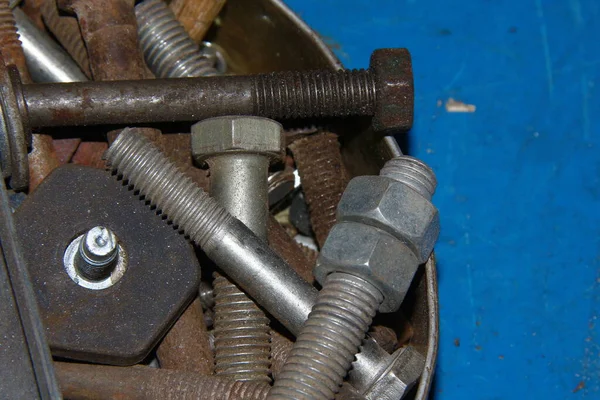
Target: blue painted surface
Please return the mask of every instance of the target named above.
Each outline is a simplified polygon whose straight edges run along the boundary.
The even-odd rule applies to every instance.
[[[427,161],[435,170],[439,181],[435,202],[441,211],[443,228],[437,249],[439,264],[441,340],[434,397],[438,399],[503,399],[520,397],[561,399],[600,398],[600,2],[593,0],[565,1],[511,0],[451,2],[433,1],[286,0],[289,5],[330,42],[345,65],[352,68],[367,67],[370,53],[375,47],[407,47],[412,51],[416,90],[416,122],[410,134],[410,153]],[[448,113],[443,105],[450,97],[477,106],[474,113]]]

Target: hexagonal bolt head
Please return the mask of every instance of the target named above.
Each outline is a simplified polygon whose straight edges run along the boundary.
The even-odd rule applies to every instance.
[[[393,312],[399,308],[408,290],[416,270],[420,264],[413,251],[408,248],[398,239],[378,228],[355,222],[338,222],[331,230],[322,249],[314,271],[316,279],[323,284],[327,275],[333,272],[344,272],[359,276],[367,280],[381,291],[385,299],[378,310],[382,312]]]
[[[377,96],[372,124],[375,131],[405,131],[411,128],[413,123],[414,105],[414,87],[411,58],[409,50],[400,48],[393,48],[389,49],[378,49],[373,52],[370,62],[370,70],[374,75],[376,92]]]
[[[410,391],[419,379],[423,371],[425,364],[425,357],[418,352],[413,346],[408,346],[395,351],[392,356],[393,360],[386,371],[382,373],[377,381],[376,381],[365,395],[367,399],[401,399]]]
[[[262,154],[268,157],[273,161],[281,160],[285,153],[285,143],[282,125],[271,119],[247,116],[228,116],[207,119],[193,125],[191,129],[192,153],[194,160],[201,166],[206,160],[219,154],[233,152]]]
[[[346,189],[338,205],[337,221],[353,221],[377,227],[389,233],[405,244],[412,250],[420,263],[424,263],[431,253],[440,231],[439,214],[435,206],[419,192],[415,190],[406,184],[385,176],[360,176],[351,180]]]

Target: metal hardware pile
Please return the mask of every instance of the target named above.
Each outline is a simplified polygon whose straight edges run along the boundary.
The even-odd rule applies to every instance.
[[[222,0],[142,0],[41,0],[0,1],[0,165],[7,186],[0,189],[0,234],[5,266],[0,282],[3,297],[0,354],[12,363],[0,381],[1,398],[133,399],[396,399],[413,397],[433,350],[413,339],[412,313],[435,313],[414,300],[415,285],[439,235],[439,213],[431,201],[437,183],[433,172],[424,162],[402,154],[392,136],[409,130],[413,116],[413,86],[410,56],[406,49],[375,49],[368,70],[321,69],[253,74],[237,72],[235,51],[212,41],[229,6]],[[351,147],[353,134],[387,146],[388,154],[378,158],[377,174],[360,176],[354,167],[363,160],[349,158],[343,149]],[[358,146],[363,158],[373,150]]]

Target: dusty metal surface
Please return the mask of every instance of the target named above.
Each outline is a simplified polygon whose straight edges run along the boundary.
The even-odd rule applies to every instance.
[[[7,192],[3,182],[0,182],[0,241],[1,245],[0,270],[0,339],[1,337],[0,357],[3,361],[2,379],[0,381],[0,391],[4,398],[53,399],[60,398],[48,345],[44,336],[43,328],[34,293],[30,284],[30,278],[24,260],[22,247],[19,242]]]
[[[194,252],[188,243],[129,193],[125,187],[104,171],[72,165],[68,165],[55,170],[21,206],[15,214],[19,237],[25,250],[25,259],[39,303],[45,329],[53,354],[69,358],[125,365],[142,360],[180,314],[196,292],[199,281],[199,268]],[[106,226],[116,233],[129,256],[126,274],[114,285],[102,290],[91,290],[77,285],[68,277],[63,264],[63,255],[69,243],[77,236],[94,226]]]
[[[116,367],[59,362],[55,364],[59,384],[65,398],[81,400],[173,400],[177,399],[188,400],[264,400],[270,388],[268,384],[257,382],[237,382],[213,376],[205,376],[194,373],[144,367]]]

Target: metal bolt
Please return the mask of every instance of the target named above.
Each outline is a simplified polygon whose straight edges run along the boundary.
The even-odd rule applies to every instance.
[[[155,75],[162,78],[193,77],[219,75],[214,66],[214,60],[204,55],[197,44],[190,37],[166,3],[161,0],[145,0],[135,6],[135,12],[138,24],[138,34],[141,47],[148,65]]]
[[[98,226],[88,231],[80,242],[78,259],[76,262],[76,267],[78,271],[82,276],[91,281],[99,281],[109,276],[114,269],[118,253],[118,246],[117,239],[113,232],[104,227]]]
[[[175,224],[185,231],[226,274],[236,282],[259,304],[293,333],[298,334],[306,321],[317,296],[317,290],[298,275],[262,240],[257,237],[242,223],[234,218],[221,206],[184,175],[147,139],[125,129],[104,155],[110,166],[164,213]],[[350,375],[350,383],[368,398],[372,384],[386,378],[390,372],[396,360],[372,340],[365,340]],[[425,364],[422,355],[419,359]],[[414,380],[406,385],[414,384]]]
[[[128,367],[120,367],[86,364],[55,362],[54,365],[62,393],[65,398],[90,399],[134,399],[157,400],[171,399],[188,400],[222,400],[231,399],[264,400],[270,386],[263,382],[237,382],[220,377],[203,375],[196,372],[179,371],[162,368],[152,368],[140,366]]]
[[[69,55],[45,32],[38,28],[24,12],[19,8],[14,8],[13,12],[29,71],[34,81],[39,82],[68,82],[87,81],[87,77]]]
[[[268,202],[268,169],[270,161],[280,161],[286,147],[281,124],[265,118],[232,116],[208,119],[192,126],[192,151],[194,159],[198,162],[206,161],[211,171],[211,195],[232,214],[263,240],[267,240]],[[225,276],[215,274],[214,288],[215,294],[215,348],[216,374],[243,381],[261,381],[270,382],[270,335],[269,321],[265,314],[250,298]]]
[[[88,289],[99,290],[112,286],[122,278],[127,268],[127,255],[123,247],[119,245],[118,238],[110,229],[100,226],[96,226],[74,239],[69,245],[65,251],[63,259],[66,272],[73,281],[79,285]]]
[[[329,400],[334,398],[350,368],[361,343],[383,298],[382,293],[368,281],[359,277],[345,273],[333,273],[328,276],[307,320],[296,340],[289,357],[269,394],[268,399]]]
[[[276,72],[269,74],[241,76],[220,76],[184,79],[144,80],[105,82],[52,83],[23,85],[12,83],[15,92],[22,92],[20,110],[22,118],[32,126],[57,126],[199,120],[222,115],[253,115],[277,118],[362,115],[374,117],[373,124],[378,130],[405,129],[411,126],[413,109],[412,88],[412,77],[409,52],[405,49],[383,49],[373,52],[370,70],[345,70],[337,71],[323,70],[300,72]]]
[[[58,11],[56,1],[43,1],[39,6],[39,10],[42,15],[44,23],[48,29],[60,44],[70,55],[87,77],[91,76],[88,53],[84,42],[82,36],[78,21],[75,17],[64,15]]]

